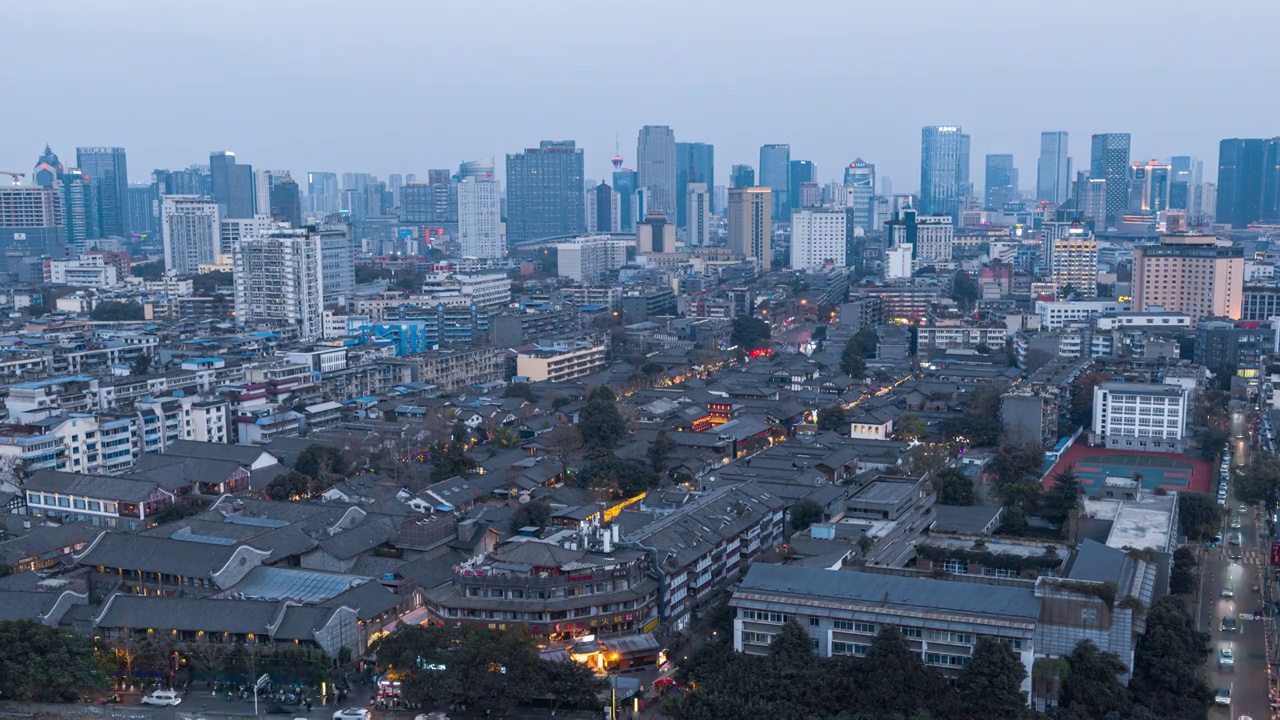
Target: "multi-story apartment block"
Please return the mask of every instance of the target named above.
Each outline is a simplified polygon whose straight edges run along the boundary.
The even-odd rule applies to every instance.
[[[441,303],[448,305],[472,305],[484,309],[490,309],[507,305],[511,300],[511,282],[505,273],[489,272],[466,273],[462,272],[436,272],[427,275],[424,280],[422,291],[423,300],[431,304]]]
[[[570,344],[556,345],[547,347],[537,346],[519,352],[516,359],[516,376],[524,378],[529,382],[564,382],[591,374],[605,367],[606,346],[579,342]]]
[[[325,296],[320,235],[312,228],[295,230],[281,226],[264,235],[241,240],[234,250],[236,320],[241,323],[267,322],[296,327],[302,341],[319,340],[323,330],[322,314]]]
[[[559,275],[589,286],[606,282],[616,277],[617,271],[626,264],[630,242],[605,235],[593,235],[555,244],[558,271]]]
[[[501,347],[482,347],[474,349],[442,349],[435,352],[409,356],[405,358],[412,368],[412,381],[433,385],[446,392],[453,392],[460,389],[504,379],[506,375],[506,350]]]
[[[1134,249],[1132,285],[1135,311],[1157,310],[1185,312],[1195,320],[1211,317],[1239,319],[1242,313],[1244,267],[1243,250],[1227,241],[1208,236],[1186,235],[1164,235],[1156,246],[1139,246]]]
[[[1046,301],[1039,300],[1035,304],[1036,313],[1040,316],[1041,327],[1051,330],[1058,329],[1070,324],[1091,322],[1093,318],[1103,314],[1128,312],[1130,304],[1126,302],[1103,300]]]
[[[1008,330],[1004,325],[977,325],[958,320],[940,320],[917,328],[918,354],[926,357],[936,350],[957,348],[970,349],[982,346],[995,349],[1003,348]]]
[[[1180,453],[1184,445],[1188,409],[1187,390],[1182,386],[1141,383],[1101,383],[1094,390],[1092,435],[1095,442],[1103,444],[1107,447]]]

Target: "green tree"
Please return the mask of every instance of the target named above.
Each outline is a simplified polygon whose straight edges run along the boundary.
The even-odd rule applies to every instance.
[[[833,404],[818,410],[817,427],[820,431],[829,431],[838,433],[842,435],[848,435],[850,431],[850,426],[845,414],[844,408],[838,404]]]
[[[537,397],[531,385],[523,382],[514,382],[507,385],[504,389],[503,396],[506,398],[520,398],[532,402],[537,402]]]
[[[913,413],[903,413],[895,422],[895,433],[900,439],[909,441],[922,438],[926,435],[928,430],[927,425],[921,418]]]
[[[1180,530],[1189,540],[1203,542],[1210,540],[1217,534],[1222,525],[1222,510],[1209,496],[1197,493],[1178,493],[1178,515]]]
[[[1026,713],[1027,697],[1020,687],[1027,676],[1026,670],[1021,661],[1008,644],[983,635],[974,647],[970,662],[962,670],[956,682],[959,699],[960,717],[970,720],[986,720],[990,718],[1018,718]]]
[[[510,427],[503,425],[498,425],[487,432],[489,436],[487,442],[491,445],[500,448],[512,448],[520,445],[521,439]]]
[[[949,439],[964,438],[969,445],[977,447],[995,445],[999,442],[1001,427],[999,415],[1001,401],[999,392],[990,386],[982,385],[974,389],[969,396],[962,416],[958,418],[949,418],[940,423],[939,428],[942,435]]]
[[[840,368],[843,373],[855,379],[863,379],[866,374],[866,365],[863,347],[857,335],[849,340],[841,354]]]
[[[864,710],[909,716],[918,712],[937,710],[940,702],[945,703],[949,695],[945,680],[934,670],[925,666],[919,654],[911,649],[896,628],[891,625],[883,625],[866,653],[864,663],[867,668],[863,687]]]
[[[196,515],[205,510],[209,502],[205,497],[188,495],[166,505],[153,515],[149,515],[148,519],[158,525],[181,520]]]
[[[99,304],[91,311],[90,316],[94,321],[132,321],[143,320],[145,316],[142,305],[135,302],[106,301]]]
[[[957,270],[953,278],[951,298],[965,311],[971,310],[981,294],[977,284],[965,270]]]
[[[948,467],[940,470],[933,475],[933,483],[938,496],[937,502],[943,505],[956,506],[967,506],[975,504],[975,490],[973,481],[964,473],[957,469]]]
[[[1175,720],[1191,720],[1205,717],[1213,693],[1204,681],[1199,669],[1209,654],[1209,636],[1196,630],[1194,621],[1187,612],[1181,598],[1169,595],[1156,601],[1146,613],[1146,631],[1139,640],[1134,659],[1134,672],[1130,685],[1135,701],[1160,717]]]
[[[824,511],[820,504],[809,498],[805,498],[793,505],[790,510],[790,517],[792,528],[796,531],[803,531],[815,523],[821,523],[824,518]]]
[[[545,500],[535,500],[521,505],[512,515],[510,519],[510,528],[513,532],[525,527],[535,527],[542,530],[550,523],[551,515],[551,504]]]
[[[734,319],[732,326],[730,343],[744,351],[748,351],[762,347],[766,347],[769,343],[772,334],[770,326],[763,320],[747,315],[741,315]]]
[[[543,688],[551,700],[553,711],[565,709],[599,710],[599,695],[608,689],[608,682],[605,678],[595,675],[586,664],[569,661],[545,661],[542,666]]]
[[[428,452],[432,466],[432,479],[437,482],[457,476],[463,476],[470,472],[476,465],[476,461],[466,454],[466,449],[463,444],[456,442],[437,441],[431,445]]]
[[[453,705],[484,715],[502,715],[516,705],[528,701],[547,689],[545,666],[531,637],[520,632],[467,628],[406,626],[383,638],[375,647],[380,669],[395,669],[403,674],[402,692],[409,702],[431,702]]]
[[[610,493],[615,496],[630,497],[656,488],[659,484],[659,479],[656,473],[644,465],[634,461],[621,459],[611,455],[606,455],[592,462],[574,476],[574,482],[577,486]]]
[[[96,680],[94,653],[91,641],[88,636],[56,629],[30,620],[0,621],[0,646],[5,649],[0,654],[0,698],[42,702],[66,703],[77,702],[81,693],[94,687]]]
[[[1063,537],[1067,537],[1075,515],[1082,505],[1083,488],[1078,478],[1070,468],[1060,472],[1054,477],[1053,484],[1041,499],[1039,514],[1052,522],[1060,526]]]
[[[312,443],[298,457],[294,464],[294,470],[312,478],[319,479],[343,474],[348,467],[342,451],[335,447]]]
[[[1033,512],[1040,495],[1040,485],[1039,481],[1043,466],[1044,456],[1043,450],[1034,445],[1004,447],[989,463],[987,471],[994,476],[996,489],[1005,505],[1012,508],[1016,507],[1024,513]]]
[[[1268,453],[1252,453],[1250,460],[1235,476],[1235,496],[1237,500],[1250,504],[1262,504],[1266,507],[1275,507],[1280,500],[1280,459]]]
[[[647,456],[651,466],[655,472],[662,473],[666,468],[667,463],[678,447],[674,439],[664,430],[660,430],[647,451]]]
[[[233,273],[228,271],[214,271],[198,274],[192,277],[193,293],[197,296],[207,297],[215,295],[218,287],[229,287],[233,285]]]
[[[153,362],[153,357],[147,353],[140,353],[133,358],[130,362],[130,374],[140,376],[148,374]]]
[[[1112,713],[1122,716],[1130,710],[1132,701],[1127,690],[1117,679],[1128,669],[1115,653],[1103,652],[1091,641],[1083,640],[1077,644],[1067,661],[1067,670],[1063,676],[1059,704],[1069,709],[1082,711],[1087,718],[1110,718]]]
[[[281,501],[296,499],[308,499],[313,496],[314,486],[314,478],[294,470],[279,476],[270,481],[264,489],[265,496],[269,499]]]
[[[597,386],[588,393],[584,406],[581,412],[578,428],[587,447],[612,448],[627,435],[627,424],[617,407],[616,398],[611,390],[604,386]]]
[[[1193,551],[1186,547],[1181,547],[1174,551],[1173,566],[1170,575],[1170,592],[1176,595],[1189,595],[1194,592],[1196,584],[1195,568],[1197,564]]]

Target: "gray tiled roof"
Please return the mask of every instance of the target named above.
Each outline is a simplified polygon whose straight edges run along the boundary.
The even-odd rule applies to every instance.
[[[397,520],[383,516],[375,517],[371,516],[360,525],[349,530],[344,531],[323,540],[319,544],[320,548],[334,557],[341,559],[353,558],[360,554],[371,550],[393,539],[400,532]]]
[[[1091,539],[1087,539],[1082,542],[1074,556],[1067,576],[1073,580],[1104,582],[1119,582],[1126,555],[1124,550],[1110,547]]]
[[[38,620],[52,610],[63,594],[59,592],[14,591],[0,592],[0,621]]]
[[[346,606],[356,610],[358,619],[365,620],[373,618],[398,606],[400,601],[399,596],[376,581],[369,581],[356,586],[321,603],[327,607],[332,607]]]
[[[309,606],[290,606],[285,610],[284,615],[275,631],[273,638],[277,640],[315,640],[314,633],[328,623],[336,609],[331,607]]]
[[[171,630],[239,633],[267,633],[269,624],[274,620],[278,610],[278,603],[246,600],[175,597],[148,597],[118,593],[109,599],[103,612],[95,624],[99,627],[117,629],[170,631]]]
[[[253,446],[179,440],[170,444],[164,451],[166,455],[215,460],[226,460],[233,461],[245,466],[250,466],[266,451],[262,448]]]
[[[223,568],[238,548],[233,545],[217,545],[162,538],[108,532],[76,558],[80,565],[163,573],[187,577],[207,577]]]
[[[878,606],[916,609],[922,612],[949,612],[980,616],[1008,617],[1034,620],[1038,618],[1041,601],[1035,597],[1033,588],[1010,587],[946,580],[846,571],[836,571],[805,567],[757,564],[751,566],[739,589],[739,593],[789,596],[799,598],[819,598]]]
[[[53,492],[127,503],[140,503],[159,487],[155,481],[111,476],[80,474],[47,470],[42,470],[34,473],[24,481],[23,488],[43,492]]]

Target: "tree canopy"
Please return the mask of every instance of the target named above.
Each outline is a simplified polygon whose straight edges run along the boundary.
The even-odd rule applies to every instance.
[[[130,321],[143,320],[145,316],[142,305],[135,302],[105,301],[94,307],[89,316],[96,321]]]
[[[961,717],[967,720],[985,720],[989,718],[1015,718],[1025,713],[1027,702],[1026,694],[1020,687],[1028,675],[1021,661],[1008,644],[987,636],[980,636],[974,648],[970,662],[963,668],[956,682]]]
[[[934,474],[933,481],[938,497],[937,502],[943,505],[960,506],[974,505],[976,501],[974,483],[968,476],[958,469],[948,467],[940,470]]]
[[[0,646],[5,650],[0,655],[0,698],[62,703],[76,702],[82,692],[92,688],[96,682],[94,655],[91,640],[86,636],[57,629],[29,620],[0,622]]]
[[[670,456],[675,453],[678,447],[674,439],[664,430],[660,430],[647,451],[647,456],[653,470],[658,473],[662,473],[665,469]]]
[[[510,528],[513,532],[525,527],[545,528],[550,522],[551,514],[551,504],[545,500],[533,500],[520,506],[512,515],[510,519]]]
[[[866,359],[875,356],[876,351],[879,341],[878,335],[872,327],[864,327],[857,332],[847,343],[842,352],[840,363],[841,371],[853,378],[860,379],[866,377]]]
[[[659,483],[659,476],[648,467],[635,461],[622,459],[612,455],[606,455],[590,463],[573,477],[573,482],[577,486],[605,492],[618,497],[633,497],[638,494],[656,488]]]
[[[434,443],[430,446],[428,454],[430,458],[432,467],[432,477],[434,481],[441,481],[452,477],[467,475],[476,465],[475,460],[466,454],[466,445],[460,442],[449,442],[441,440]]]
[[[794,530],[803,531],[813,524],[822,522],[824,514],[822,506],[812,499],[806,498],[801,500],[791,507],[790,512],[791,523]]]
[[[583,440],[589,448],[612,448],[627,435],[627,424],[617,407],[616,398],[611,390],[604,386],[597,386],[588,393],[581,413],[578,427]]]
[[[829,431],[838,433],[842,435],[848,435],[850,431],[850,426],[845,414],[844,407],[836,403],[819,409],[817,416],[817,428],[822,431]]]
[[[1203,542],[1212,539],[1222,526],[1223,516],[1221,508],[1207,495],[1196,493],[1178,493],[1178,515],[1180,530],[1189,540]]]
[[[1209,636],[1196,630],[1194,619],[1187,612],[1182,600],[1178,597],[1170,595],[1157,600],[1147,612],[1146,630],[1140,639],[1135,653],[1134,670],[1131,686],[1135,700],[1160,717],[1175,720],[1190,720],[1203,718],[1213,696],[1199,671],[1209,653]]]
[[[748,351],[769,345],[772,333],[769,324],[761,319],[746,315],[741,315],[733,320],[730,343],[737,346],[744,351]]]
[[[1280,459],[1268,453],[1253,453],[1249,462],[1235,476],[1235,497],[1242,502],[1252,504],[1262,503],[1266,507],[1275,507],[1280,500]]]

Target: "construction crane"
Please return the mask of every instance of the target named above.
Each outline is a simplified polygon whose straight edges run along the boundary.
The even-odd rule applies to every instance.
[[[8,175],[13,179],[11,184],[15,185],[19,184],[22,178],[26,175],[23,173],[11,171],[0,171],[0,175]]]

